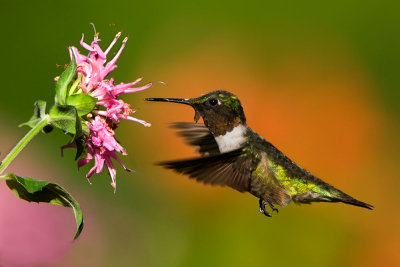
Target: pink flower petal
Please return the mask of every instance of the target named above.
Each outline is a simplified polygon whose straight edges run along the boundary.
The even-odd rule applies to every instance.
[[[145,85],[145,86],[134,88],[127,89],[123,92],[126,93],[130,93],[142,91],[147,89],[151,87],[153,83],[151,82]]]
[[[117,53],[113,59],[107,63],[103,71],[103,77],[105,77],[114,70],[116,66],[115,65],[116,62],[119,58],[122,53],[123,49],[124,50],[126,43],[128,39],[129,38],[125,37],[122,43],[122,45]]]
[[[105,159],[105,162],[107,166],[109,173],[111,177],[111,185],[114,189],[114,194],[116,190],[116,170],[113,164],[112,163],[111,159],[109,157]]]
[[[151,127],[151,124],[146,122],[146,121],[135,118],[131,116],[127,116],[123,118],[125,119],[137,122],[142,124],[146,127]]]
[[[109,46],[105,51],[104,54],[107,55],[114,45],[121,35],[123,33],[119,32],[118,32]]]
[[[80,41],[80,45],[87,50],[91,52],[95,52],[96,50],[91,46],[84,42],[84,34],[82,34],[82,37]]]
[[[69,148],[75,148],[76,146],[75,142],[71,142],[61,147],[61,155],[63,158],[63,153],[64,149]]]
[[[119,164],[120,162],[120,164],[124,169],[124,170],[128,172],[132,172],[133,170],[130,169],[126,167],[126,166],[119,158],[115,153],[110,153],[110,156],[115,159]]]

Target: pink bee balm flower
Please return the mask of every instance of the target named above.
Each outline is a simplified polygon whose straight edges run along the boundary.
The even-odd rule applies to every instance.
[[[110,158],[112,158],[119,162],[125,170],[130,171],[121,161],[117,156],[116,152],[127,155],[125,150],[114,137],[114,131],[117,127],[120,119],[124,119],[140,123],[147,127],[151,126],[151,124],[129,115],[134,113],[129,104],[120,99],[117,99],[119,95],[141,91],[147,89],[152,86],[152,82],[140,87],[135,87],[141,82],[142,78],[130,83],[124,83],[114,84],[114,78],[106,79],[106,77],[117,67],[116,63],[122,52],[126,44],[128,37],[123,40],[121,48],[111,60],[107,62],[107,55],[120,37],[122,33],[118,33],[107,49],[103,51],[98,44],[99,41],[98,34],[95,34],[94,39],[90,45],[84,42],[84,35],[79,44],[90,53],[87,56],[80,53],[76,47],[69,47],[70,58],[75,58],[77,66],[77,73],[79,81],[78,85],[74,93],[84,93],[98,99],[94,110],[81,119],[87,126],[89,133],[84,134],[85,146],[88,155],[78,161],[78,167],[81,167],[93,160],[95,164],[86,175],[90,184],[89,178],[95,173],[100,173],[106,164],[111,178],[111,184],[114,189],[116,188],[116,170]],[[69,144],[61,148],[63,149],[74,146],[74,144]]]

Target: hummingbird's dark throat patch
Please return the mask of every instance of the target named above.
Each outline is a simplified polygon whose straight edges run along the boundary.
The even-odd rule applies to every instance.
[[[205,116],[207,117],[203,118],[205,124],[209,129],[212,134],[216,137],[217,136],[224,135],[228,132],[230,132],[236,127],[242,123],[242,122],[239,117],[234,118],[230,119],[223,118],[219,119],[215,118],[210,119],[209,116]]]

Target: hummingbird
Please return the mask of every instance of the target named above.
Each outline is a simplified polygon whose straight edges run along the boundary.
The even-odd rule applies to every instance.
[[[159,165],[185,175],[205,184],[228,186],[240,192],[248,192],[258,198],[260,212],[269,217],[273,216],[267,211],[266,205],[273,211],[279,212],[275,205],[285,207],[292,201],[299,204],[309,204],[313,202],[339,202],[365,208],[372,209],[372,205],[359,201],[329,184],[323,181],[295,163],[273,145],[250,128],[246,123],[246,118],[240,101],[236,95],[226,91],[218,90],[206,94],[196,98],[181,99],[177,98],[146,98],[147,101],[153,101],[177,103],[188,105],[194,109],[195,113],[194,119],[195,123],[181,122],[173,123],[172,127],[178,130],[178,135],[182,137],[187,144],[197,147],[200,157],[191,159],[161,162]],[[201,116],[204,124],[198,123]]]

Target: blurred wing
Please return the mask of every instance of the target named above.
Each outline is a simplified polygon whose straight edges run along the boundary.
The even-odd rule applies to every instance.
[[[204,124],[191,123],[181,122],[176,122],[171,125],[171,128],[178,129],[177,134],[182,137],[187,144],[198,147],[198,152],[204,156],[208,156],[220,154],[218,146],[213,136],[208,129]]]
[[[241,148],[230,152],[217,155],[192,159],[178,161],[174,161],[158,163],[159,165],[169,169],[172,169],[179,173],[189,175],[189,177],[205,184],[218,185],[224,186],[227,185],[241,192],[249,190],[251,173],[249,172],[251,161],[250,157],[243,155]]]

